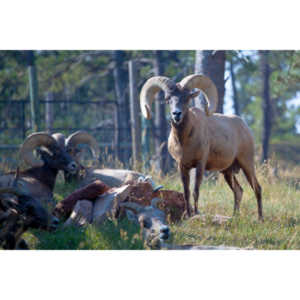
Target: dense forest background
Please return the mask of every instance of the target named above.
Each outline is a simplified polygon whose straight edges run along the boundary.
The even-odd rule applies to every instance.
[[[137,146],[141,155],[137,158],[144,161],[144,166],[154,166],[162,172],[168,172],[174,165],[168,154],[166,144],[169,128],[168,109],[161,94],[153,105],[154,117],[151,121],[144,120],[138,110],[138,120],[141,131],[137,133],[140,141],[139,145],[135,144],[132,113],[130,103],[139,101],[139,93],[142,86],[147,79],[155,75],[167,76],[177,81],[192,73],[201,73],[210,77],[217,86],[219,94],[218,112],[239,114],[252,129],[255,137],[259,155],[258,160],[262,162],[269,159],[272,155],[295,164],[300,164],[300,51],[224,51],[200,50],[162,51],[158,50],[140,51],[109,50],[103,51],[0,51],[0,161],[16,162],[16,151],[19,145],[30,132],[37,131],[62,132],[67,135],[79,129],[86,130],[96,137],[102,150],[100,161],[107,165],[115,166],[117,161],[128,167],[132,167],[133,160],[133,148]],[[200,96],[192,105],[201,106]]]

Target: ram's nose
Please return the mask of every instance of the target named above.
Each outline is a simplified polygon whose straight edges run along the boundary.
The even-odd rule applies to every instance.
[[[169,227],[167,226],[165,226],[161,228],[160,233],[161,233],[160,235],[161,239],[166,240],[169,238],[170,232]]]
[[[77,166],[76,162],[72,161],[72,162],[68,164],[68,168],[70,173],[72,174],[76,173],[76,172],[78,168],[78,164]]]
[[[177,122],[181,120],[181,118],[182,112],[180,111],[175,111],[172,113],[174,121]]]
[[[50,230],[56,230],[59,224],[59,219],[56,217],[54,215],[51,221]]]

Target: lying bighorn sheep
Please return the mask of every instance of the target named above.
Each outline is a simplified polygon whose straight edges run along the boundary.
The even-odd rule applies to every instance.
[[[40,202],[28,195],[23,186],[16,179],[12,185],[12,186],[0,188],[0,247],[7,249],[29,249],[26,243],[22,238],[22,234],[26,231],[31,228],[49,230],[55,229],[58,224],[58,219],[50,215]]]
[[[60,134],[55,134],[51,135],[44,132],[32,133],[27,137],[20,149],[20,158],[32,167],[19,173],[19,180],[25,185],[29,195],[34,198],[39,200],[46,205],[51,205],[55,204],[53,198],[53,190],[55,185],[56,177],[59,171],[60,170],[67,171],[71,173],[76,173],[78,166],[74,160],[60,145],[60,141],[61,139]],[[11,172],[0,176],[0,187],[7,187],[15,176],[15,172]],[[40,156],[40,158],[36,158],[33,153],[35,149]]]
[[[126,202],[120,203],[120,206],[125,208],[128,219],[134,222],[139,225],[141,229],[143,234],[143,238],[147,246],[153,249],[160,249],[165,241],[169,239],[170,234],[170,230],[166,223],[166,216],[164,212],[157,207],[158,202],[162,200],[158,198],[153,198],[150,206],[143,206],[133,202]]]
[[[80,168],[76,174],[71,174],[67,171],[64,172],[64,175],[66,182],[71,182],[69,181],[76,180],[80,186],[84,186],[98,179],[104,183],[111,187],[118,187],[123,183],[129,180],[137,180],[141,177],[146,177],[142,174],[131,170],[113,169],[96,169],[92,167],[89,168],[84,166],[80,163],[81,157],[82,152],[79,146],[82,145],[87,145],[91,151],[94,159],[98,160],[100,152],[99,148],[98,143],[95,138],[91,135],[84,131],[78,131],[65,138],[61,133],[61,145],[64,145],[66,150],[74,159],[80,167]]]
[[[258,182],[255,174],[254,159],[254,139],[250,130],[246,124],[240,117],[233,115],[228,116],[221,114],[215,112],[218,100],[218,95],[217,90],[214,84],[208,77],[201,75],[190,75],[182,79],[180,83],[176,83],[167,77],[157,76],[150,78],[144,85],[141,91],[140,98],[140,105],[143,116],[148,119],[151,118],[151,105],[157,92],[163,90],[165,94],[165,98],[170,107],[171,121],[171,130],[168,141],[168,149],[173,158],[177,161],[184,189],[185,202],[187,214],[191,215],[189,203],[189,198],[190,194],[189,189],[190,177],[189,172],[191,168],[196,168],[196,177],[193,196],[194,196],[194,211],[198,214],[198,204],[199,188],[203,178],[203,174],[205,170],[222,172],[226,181],[234,193],[234,213],[239,211],[243,191],[236,178],[235,174],[242,168],[248,181],[255,193],[257,199],[259,219],[263,220],[261,193],[261,188]],[[194,87],[200,89],[205,95],[206,101],[205,112],[195,107],[189,108],[189,104],[190,100],[198,95],[200,91],[193,92]]]

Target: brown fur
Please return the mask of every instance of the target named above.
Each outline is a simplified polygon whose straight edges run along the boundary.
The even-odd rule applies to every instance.
[[[89,200],[93,201],[100,195],[108,191],[111,188],[99,180],[97,180],[82,188],[75,191],[68,196],[63,200],[58,203],[53,211],[54,215],[60,218],[62,217],[64,218],[69,217],[73,210],[78,200]]]
[[[171,132],[168,141],[168,149],[173,158],[177,161],[181,176],[184,188],[185,202],[188,215],[191,215],[189,204],[189,172],[191,168],[196,168],[196,178],[193,196],[195,202],[194,209],[197,214],[198,210],[198,204],[199,188],[203,178],[204,171],[219,171],[223,173],[227,182],[234,193],[235,202],[234,211],[238,213],[242,194],[242,190],[234,174],[241,168],[242,168],[257,198],[259,219],[263,220],[261,197],[261,189],[259,184],[255,175],[254,162],[254,138],[249,128],[240,117],[233,115],[228,116],[216,113],[209,117],[201,110],[197,108],[191,108],[185,115],[183,121],[178,125],[172,124]]]

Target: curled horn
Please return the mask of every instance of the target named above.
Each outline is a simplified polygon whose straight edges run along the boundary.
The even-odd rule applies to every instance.
[[[0,194],[9,193],[9,194],[13,194],[17,196],[21,196],[22,194],[22,192],[21,192],[17,189],[14,187],[3,187],[1,188],[0,189]]]
[[[191,90],[195,88],[199,89],[204,93],[206,102],[205,111],[207,115],[208,116],[212,115],[216,110],[218,103],[218,94],[217,89],[215,85],[211,79],[203,75],[200,75],[195,74],[187,76],[185,78],[181,80],[180,85],[183,89],[184,88]]]
[[[77,131],[69,136],[66,141],[66,147],[69,148],[74,148],[79,144],[85,144],[89,146],[91,150],[92,154],[95,159],[97,159],[99,158],[100,150],[98,143],[95,138],[88,133],[84,131]]]
[[[171,90],[176,88],[176,84],[170,79],[168,77],[160,76],[154,76],[146,81],[146,82],[143,86],[140,95],[140,103],[141,111],[143,115],[146,119],[151,119],[151,105],[153,101],[156,94],[157,93],[161,90],[163,90],[167,95]]]
[[[37,159],[33,154],[33,150],[38,147],[41,146],[49,147],[51,145],[57,145],[56,141],[52,136],[45,132],[37,132],[39,133],[34,133],[28,136],[22,145],[19,154],[20,158],[21,158],[27,163],[33,167],[39,167],[43,166],[44,162],[40,159]]]
[[[137,214],[141,212],[143,209],[144,208],[140,205],[136,203],[132,202],[122,202],[121,204],[120,202],[120,207],[124,207],[124,208],[132,210],[133,212]]]
[[[151,200],[151,206],[155,208],[159,208],[157,206],[158,203],[162,201],[162,199],[160,198],[156,198],[158,197],[154,198]]]
[[[14,195],[18,197],[23,195],[23,193],[16,188],[14,187],[4,187],[0,188],[0,199],[1,203],[5,208],[9,208],[18,204],[18,203],[15,199],[11,197],[7,198],[1,196],[1,194],[10,194]]]

